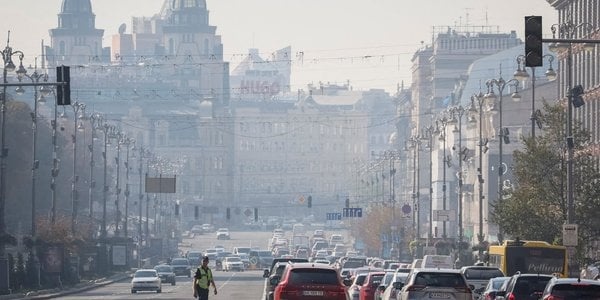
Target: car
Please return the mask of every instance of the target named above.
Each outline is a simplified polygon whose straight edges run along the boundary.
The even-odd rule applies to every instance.
[[[307,259],[288,257],[285,258],[275,258],[273,259],[269,268],[270,269],[265,269],[264,272],[267,273],[271,272],[276,264],[280,262],[287,263],[307,262],[309,261]]]
[[[202,224],[201,227],[204,232],[214,232],[214,226],[210,224]]]
[[[228,240],[230,239],[230,236],[228,228],[219,228],[216,232],[216,238],[219,240],[223,239]]]
[[[506,282],[506,289],[499,290],[496,294],[496,299],[501,300],[522,300],[520,299],[529,300],[536,300],[540,298],[547,284],[554,276],[551,275],[526,273],[522,274],[518,272],[514,275]]]
[[[378,287],[381,283],[384,276],[385,276],[385,272],[369,272],[366,277],[361,288],[360,287],[359,298],[361,300],[373,300],[376,291]]]
[[[385,274],[376,288],[374,293],[374,297],[373,299],[377,300],[381,300],[385,291],[386,287],[391,284],[395,274],[393,271],[386,271]]]
[[[366,278],[368,273],[359,273],[361,274],[357,274],[351,279],[352,281],[347,290],[348,298],[350,300],[358,300],[360,296],[360,289],[362,286]]]
[[[266,272],[263,273],[263,277],[267,279],[265,285],[265,300],[273,300],[274,296],[274,292],[275,286],[271,284],[272,278],[278,277],[276,278],[280,279],[288,263],[288,262],[281,261],[274,264],[274,265],[270,271]]]
[[[244,264],[241,260],[240,257],[234,256],[227,256],[229,257],[225,257],[222,264],[223,264],[223,270],[227,272],[230,271],[239,271],[243,272],[245,268],[244,269]]]
[[[469,285],[474,285],[473,295],[475,299],[479,298],[483,292],[491,278],[502,277],[506,275],[498,268],[490,266],[463,266],[460,270]]]
[[[154,291],[157,293],[162,293],[162,282],[158,272],[154,269],[140,269],[135,272],[132,279],[131,284],[131,293],[136,293],[139,291]]]
[[[479,297],[478,300],[495,300],[497,291],[500,290],[501,286],[511,278],[509,277],[494,277],[496,278],[491,278]]]
[[[202,256],[202,252],[200,251],[195,250],[191,250],[186,254],[186,258],[190,261],[189,262],[192,267],[200,265]]]
[[[203,230],[201,225],[193,225],[190,231],[195,234],[203,234],[204,231]]]
[[[342,244],[344,243],[344,239],[342,235],[340,234],[333,234],[330,236],[329,243],[331,245]]]
[[[418,268],[412,270],[409,274],[405,284],[399,283],[393,283],[398,287],[402,286],[402,290],[398,294],[397,299],[405,300],[412,299],[429,299],[434,298],[460,300],[472,300],[473,298],[471,289],[468,285],[464,277],[459,270],[451,269],[422,269]]]
[[[273,261],[273,255],[271,251],[267,250],[254,250],[250,251],[249,256],[250,265],[255,267],[258,268],[265,268],[271,265]]]
[[[345,286],[341,281],[338,272],[334,267],[326,265],[309,263],[289,263],[286,267],[280,280],[273,278],[270,284],[275,285],[274,300],[297,300],[310,298],[312,300],[346,300]]]
[[[555,300],[582,299],[600,299],[600,281],[590,279],[568,278],[555,278],[550,279],[545,288],[540,299],[546,300],[550,300],[557,299]]]
[[[158,265],[153,268],[157,271],[160,278],[163,283],[171,283],[172,286],[176,285],[176,276],[173,270],[172,266],[164,264],[162,265]]]
[[[247,254],[251,251],[251,247],[234,247],[232,252],[234,253],[232,254],[243,254],[241,253]]]
[[[404,284],[404,283],[407,278],[410,271],[402,272],[398,272],[399,268],[395,272],[390,284],[387,285],[385,290],[381,297],[382,300],[396,300],[398,292],[401,290],[401,286],[399,289],[399,285]]]
[[[191,266],[188,259],[186,258],[176,258],[171,260],[170,264],[173,269],[174,273],[179,276],[179,275],[183,275],[189,277],[191,277]]]

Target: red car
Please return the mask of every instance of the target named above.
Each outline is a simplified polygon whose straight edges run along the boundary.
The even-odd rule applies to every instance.
[[[328,265],[311,263],[290,263],[284,271],[280,281],[275,276],[270,283],[275,286],[274,300],[297,300],[310,298],[312,300],[346,300],[345,288],[336,269]]]
[[[365,280],[360,290],[359,300],[374,300],[374,295],[384,276],[385,276],[385,272],[370,272],[365,279]]]

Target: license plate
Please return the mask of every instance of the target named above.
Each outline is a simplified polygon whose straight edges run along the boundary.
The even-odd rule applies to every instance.
[[[430,294],[431,299],[432,298],[441,299],[448,299],[450,298],[450,294],[448,293],[434,292]]]
[[[306,296],[323,296],[323,291],[303,291],[303,295]]]

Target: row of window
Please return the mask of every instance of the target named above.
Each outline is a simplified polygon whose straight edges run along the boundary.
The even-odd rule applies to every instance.
[[[266,152],[293,153],[318,153],[326,155],[327,153],[338,154],[342,153],[353,154],[364,154],[367,150],[365,145],[361,143],[357,143],[341,142],[337,143],[327,142],[318,143],[313,141],[286,143],[283,141],[258,141],[255,139],[239,139],[239,152],[253,152],[257,151]]]

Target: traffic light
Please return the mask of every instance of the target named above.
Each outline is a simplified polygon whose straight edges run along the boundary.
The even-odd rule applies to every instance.
[[[200,207],[196,206],[194,208],[194,216],[197,221],[199,218],[199,208]]]
[[[542,32],[542,16],[525,16],[525,63],[527,67],[537,67],[543,65]]]
[[[346,198],[345,202],[345,206],[346,208],[350,208],[350,199],[348,198]]]
[[[312,196],[308,196],[307,201],[307,206],[308,208],[312,208]]]
[[[574,107],[577,108],[582,106],[586,103],[585,102],[582,96],[584,92],[584,88],[580,85],[576,85],[571,91],[571,100]]]
[[[229,207],[227,207],[226,210],[226,219],[229,220],[230,220],[231,216],[231,211]]]
[[[258,222],[258,208],[254,208],[254,221],[257,222]]]
[[[71,105],[70,90],[70,66],[56,66],[56,72],[57,82],[64,84],[59,84],[56,91],[57,101],[57,105]]]

